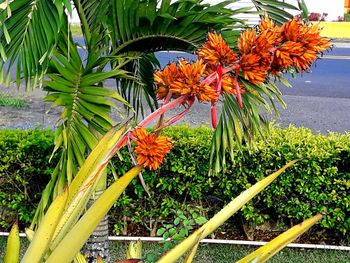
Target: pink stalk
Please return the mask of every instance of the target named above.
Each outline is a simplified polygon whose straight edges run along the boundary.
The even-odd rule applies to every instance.
[[[163,114],[167,111],[175,107],[180,104],[182,104],[188,101],[189,101],[191,106],[192,106],[193,102],[191,102],[191,97],[190,99],[188,95],[184,95],[173,101],[164,105],[164,104],[159,108],[148,116],[136,126],[141,127],[143,127],[147,125],[155,119]],[[126,145],[130,137],[132,140],[131,136],[131,131],[129,131],[124,134],[122,138],[118,143],[115,148],[115,152],[119,150],[125,145]]]
[[[216,71],[212,73],[201,82],[205,85],[209,85],[214,81],[217,79],[218,75],[218,71]],[[233,70],[239,68],[239,64],[234,64],[228,67],[226,67],[218,66],[221,67],[220,71],[221,76],[227,73],[228,72]]]
[[[180,97],[175,100],[164,105],[163,105],[155,111],[148,116],[142,121],[138,124],[139,127],[143,127],[147,125],[155,119],[167,111],[175,107],[188,101],[189,100],[189,96],[187,95],[185,95]]]
[[[217,68],[216,73],[217,85],[215,88],[216,91],[219,97],[220,93],[221,95],[222,87],[221,87],[223,72],[223,68],[220,64]],[[215,129],[217,126],[217,101],[212,101],[211,106],[211,115],[212,127]]]
[[[221,94],[221,86],[223,73],[223,69],[221,65],[219,65],[216,71],[217,73],[217,79],[218,85],[217,83],[217,88],[216,88],[218,96]]]
[[[156,131],[158,131],[164,128],[165,127],[169,126],[181,119],[184,115],[188,113],[194,102],[194,97],[190,97],[188,101],[188,105],[185,109],[185,110],[178,114],[174,116],[164,123],[162,126],[158,127]]]
[[[164,104],[159,108],[146,117],[146,118],[137,125],[139,127],[144,127],[157,118],[169,110],[176,107],[177,105],[182,104],[186,102],[190,102],[190,106],[192,106],[193,102],[193,100],[191,103],[191,97],[190,99],[188,95],[184,95],[169,103]],[[130,131],[126,133],[125,133],[123,137],[116,146],[114,151],[118,151],[128,142],[130,135],[131,137],[131,132]],[[181,117],[176,120],[171,123],[173,123],[182,117],[183,117],[184,113]]]
[[[163,105],[163,106],[169,102],[172,96],[172,92],[170,91],[169,91],[162,105]]]
[[[230,66],[222,68],[222,74],[224,74],[228,72],[238,68],[240,67],[238,63],[236,64],[234,64]]]
[[[209,85],[213,82],[214,82],[217,77],[217,73],[215,72],[212,73],[202,81],[203,85]]]

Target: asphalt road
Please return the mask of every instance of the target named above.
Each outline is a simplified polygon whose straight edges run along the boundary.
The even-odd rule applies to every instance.
[[[316,62],[309,73],[298,74],[296,78],[289,78],[293,88],[287,88],[279,85],[283,93],[283,97],[287,104],[287,109],[281,109],[281,117],[277,118],[271,114],[267,117],[285,127],[292,124],[309,128],[316,132],[328,133],[328,131],[341,132],[350,131],[350,87],[349,83],[350,69],[350,44],[344,43],[339,43],[330,51],[324,54],[324,57]],[[210,106],[197,103],[184,118],[182,122],[187,123],[193,126],[197,126],[202,124],[209,125],[210,121]],[[194,59],[193,55],[177,52],[158,52],[157,56],[163,66],[171,61],[175,61],[182,56],[189,59]],[[80,54],[84,57],[82,48]],[[83,40],[77,39],[81,42]]]

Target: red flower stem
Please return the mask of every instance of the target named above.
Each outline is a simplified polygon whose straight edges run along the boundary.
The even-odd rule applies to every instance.
[[[177,105],[185,103],[187,101],[189,101],[189,97],[187,95],[183,96],[182,96],[175,100],[171,102],[164,105],[164,104],[159,108],[148,116],[136,126],[139,127],[143,127],[147,125],[151,122],[158,117],[162,115],[167,111],[177,106]],[[125,133],[121,140],[120,140],[116,146],[116,151],[120,150],[128,141],[130,136],[132,136],[130,131]],[[192,102],[191,106],[194,103]],[[159,127],[157,130],[160,129]]]
[[[163,126],[164,118],[164,113],[160,115],[158,122],[156,126],[156,130],[158,130],[159,127]],[[162,106],[163,106],[169,103],[169,102],[171,98],[173,93],[169,90],[168,94],[167,95],[162,104]],[[158,133],[157,131],[156,133]]]
[[[170,100],[172,96],[172,92],[170,91],[169,91],[162,105],[163,106],[167,104]]]
[[[217,102],[215,101],[216,102],[212,102],[211,110],[211,114],[212,126],[215,130],[217,126]]]
[[[236,68],[235,77],[235,85],[237,96],[237,101],[240,108],[241,110],[243,106],[242,102],[242,99],[240,91],[240,88],[238,82],[238,76],[239,68]]]
[[[223,73],[223,69],[221,65],[219,65],[216,72],[217,72],[217,81],[218,83],[216,91],[217,90],[218,97],[221,93],[221,86]]]
[[[237,61],[237,63],[232,65],[228,67],[223,67],[222,70],[222,74],[224,74],[235,69],[236,69],[236,70],[240,68],[240,65],[238,63]]]
[[[183,104],[184,102],[188,101],[188,96],[186,95],[184,96],[182,96],[175,100],[166,104],[167,105],[163,105],[155,111],[148,116],[136,126],[143,127],[147,125],[155,119],[167,111],[179,105],[179,104]]]
[[[216,72],[214,72],[212,73],[202,81],[203,86],[204,85],[208,85],[212,83],[217,77],[217,76]]]
[[[201,82],[205,85],[209,85],[218,78],[217,77],[218,72],[216,71],[212,73]],[[221,67],[221,76],[227,73],[227,72],[231,71],[240,67],[238,63],[237,63],[228,67],[224,67],[218,66]]]
[[[194,98],[190,98],[188,101],[188,105],[183,112],[180,113],[176,115],[171,118],[161,126],[156,129],[156,133],[157,132],[166,127],[171,125],[181,119],[184,115],[188,113],[194,102]]]

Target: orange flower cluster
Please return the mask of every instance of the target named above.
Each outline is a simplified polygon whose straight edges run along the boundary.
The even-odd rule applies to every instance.
[[[281,26],[276,26],[268,17],[264,17],[256,30],[247,30],[241,34],[237,43],[239,54],[234,53],[220,35],[215,33],[209,33],[207,41],[196,53],[199,59],[194,64],[182,59],[177,63],[172,63],[163,69],[154,73],[154,82],[158,86],[157,93],[157,99],[165,99],[163,105],[138,125],[143,126],[158,117],[163,115],[166,111],[180,104],[185,105],[185,110],[165,122],[159,122],[158,131],[163,128],[175,122],[187,113],[196,98],[201,102],[211,102],[211,110],[212,124],[215,129],[217,125],[216,107],[219,97],[223,92],[236,96],[238,105],[242,107],[242,94],[247,92],[239,82],[239,78],[243,78],[253,84],[265,82],[269,74],[277,75],[291,67],[295,68],[298,72],[308,70],[312,63],[318,56],[322,52],[331,47],[328,39],[321,37],[317,23],[313,25],[307,24],[295,18]],[[156,170],[163,161],[166,154],[170,152],[172,145],[169,139],[156,133],[148,134],[144,128],[135,128],[130,137],[136,142],[135,152],[137,156],[137,164]],[[171,97],[177,99],[170,102]]]
[[[305,71],[309,69],[314,60],[318,57],[319,53],[323,52],[329,48],[330,46],[329,40],[320,36],[320,29],[318,24],[306,24],[296,18],[287,22],[282,26],[280,28],[280,35],[279,40],[277,43],[273,61],[271,67],[271,73],[277,75],[282,71],[290,67],[294,67],[299,72]]]
[[[308,70],[312,63],[318,56],[322,52],[331,47],[328,39],[321,37],[319,28],[317,24],[306,24],[302,21],[295,18],[281,26],[276,25],[266,15],[256,30],[249,29],[242,33],[237,42],[239,54],[234,53],[219,34],[209,32],[207,41],[196,53],[200,60],[192,64],[184,60],[180,60],[177,64],[171,63],[163,71],[159,71],[154,74],[155,84],[159,87],[157,91],[158,100],[166,97],[170,91],[173,99],[183,95],[196,96],[200,102],[204,101],[216,103],[221,92],[237,95],[237,100],[241,100],[240,94],[246,92],[238,82],[238,74],[251,83],[256,84],[264,82],[269,74],[277,75],[291,67],[295,68],[298,72]]]
[[[223,76],[221,86],[222,84],[222,90],[227,93],[230,94],[237,95],[237,90],[236,88],[237,82],[236,78],[231,76],[230,74],[227,74]],[[242,95],[243,94],[247,92],[243,89],[243,85],[239,83],[238,84],[239,91]]]
[[[202,59],[205,63],[211,65],[215,66],[222,65],[222,66],[234,64],[236,62],[238,55],[234,53],[231,49],[225,42],[221,36],[215,33],[208,33],[208,41],[203,45],[202,49],[198,50],[197,53],[198,58]]]
[[[160,165],[163,161],[165,157],[171,150],[172,146],[170,139],[164,136],[159,136],[153,133],[149,134],[147,132],[144,128],[140,127],[135,129],[132,133],[132,135],[136,144],[135,152],[137,155],[137,161],[138,165],[142,165],[151,169],[156,170]]]
[[[196,96],[199,102],[216,100],[218,96],[216,92],[208,85],[202,84],[202,78],[204,74],[206,67],[202,60],[197,60],[194,64],[190,64],[187,60],[181,59],[177,65],[173,63],[169,65],[162,71],[158,71],[154,74],[154,78],[155,84],[159,87],[157,91],[157,98],[161,99],[165,98],[169,91],[172,92],[172,99],[183,95]]]

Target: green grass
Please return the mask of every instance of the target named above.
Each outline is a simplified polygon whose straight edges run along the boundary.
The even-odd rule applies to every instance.
[[[275,255],[269,262],[274,263],[300,263],[304,262],[313,263],[350,263],[350,251],[321,250],[311,249],[295,249],[287,248]],[[256,249],[258,247],[252,247],[232,245],[210,245],[204,244],[200,246],[195,259],[194,262],[207,263],[222,263],[235,262]],[[128,243],[122,242],[110,242],[110,250],[112,261],[124,259]],[[143,243],[143,256],[149,258],[153,254],[161,253],[162,246],[156,243]],[[2,258],[4,254],[6,239],[2,237],[0,239],[0,258]],[[28,242],[24,239],[21,239],[22,246],[22,255],[24,251],[23,246],[28,246]],[[143,262],[151,262],[153,261],[146,260]]]
[[[1,93],[0,94],[0,106],[16,108],[23,108],[27,106],[28,105],[25,99],[18,97],[13,97],[7,94]]]

